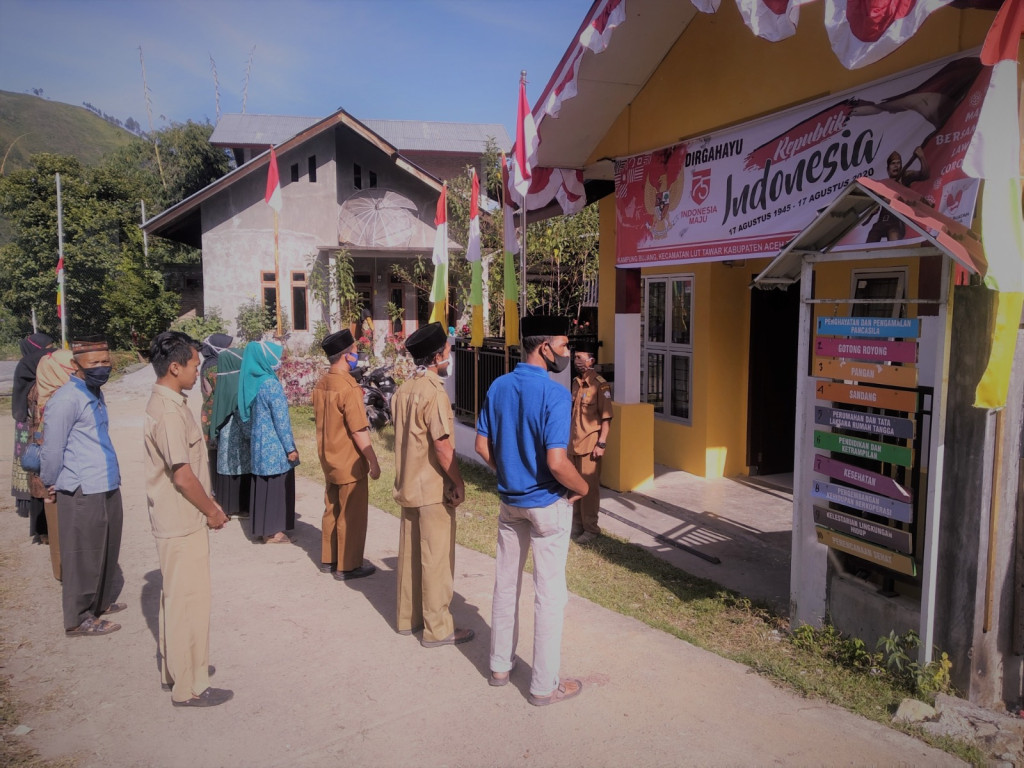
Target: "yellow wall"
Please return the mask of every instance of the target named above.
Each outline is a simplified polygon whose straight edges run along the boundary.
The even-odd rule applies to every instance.
[[[589,159],[619,157],[651,150],[895,74],[981,44],[992,18],[992,12],[943,9],[933,14],[913,39],[877,64],[851,71],[844,69],[832,51],[823,24],[824,3],[801,6],[797,35],[776,44],[758,39],[745,27],[734,3],[724,3],[715,15],[697,15],[630,106],[615,121]],[[752,273],[769,262],[747,260],[745,268],[729,268],[717,262],[644,270],[643,274],[693,272],[696,278],[694,304],[693,414],[692,427],[655,418],[655,461],[707,477],[746,473],[747,380],[750,300],[747,286]],[[604,343],[600,362],[612,362],[614,353],[615,257],[614,198],[601,201],[599,324]],[[867,262],[861,265],[841,264],[819,268],[819,297],[826,285],[836,297],[848,295],[852,267],[882,268],[882,262]],[[903,260],[910,269],[906,290],[916,292],[917,260]],[[849,306],[837,310],[849,314]]]

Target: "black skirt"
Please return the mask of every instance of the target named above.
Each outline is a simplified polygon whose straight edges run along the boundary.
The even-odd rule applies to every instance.
[[[271,476],[252,475],[250,487],[251,532],[254,537],[270,537],[279,532],[293,529],[295,525],[295,487],[294,468],[285,473]]]
[[[250,517],[250,495],[251,475],[221,475],[217,474],[213,482],[214,498],[228,516]]]

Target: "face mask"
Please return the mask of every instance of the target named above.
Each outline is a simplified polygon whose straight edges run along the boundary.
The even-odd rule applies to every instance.
[[[346,357],[349,367],[350,371],[354,371],[358,366],[359,360],[357,355],[354,359],[350,359]]]
[[[586,372],[589,368],[589,367],[586,363],[574,362],[574,368],[578,374],[582,374]]]
[[[445,378],[450,375],[451,363],[451,357],[438,362],[437,371],[438,377]]]
[[[565,370],[569,363],[570,357],[567,355],[562,356],[555,353],[552,348],[552,360],[544,358],[547,369],[551,372],[556,373],[560,373]]]
[[[103,386],[108,380],[111,372],[111,366],[101,366],[82,370],[85,383],[90,387],[99,388]]]

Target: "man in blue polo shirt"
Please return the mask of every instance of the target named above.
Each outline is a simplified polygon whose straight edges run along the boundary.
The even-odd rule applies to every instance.
[[[506,685],[514,664],[518,625],[518,599],[527,552],[532,547],[534,561],[535,603],[534,657],[529,702],[540,707],[574,697],[582,691],[582,683],[575,679],[559,679],[559,668],[564,609],[568,599],[565,570],[571,530],[573,502],[587,492],[587,485],[567,455],[571,417],[570,390],[549,378],[548,372],[562,372],[569,363],[567,318],[528,315],[521,323],[523,361],[510,373],[496,379],[490,387],[477,423],[476,451],[497,474],[500,503],[490,656],[490,685]]]
[[[111,360],[106,341],[93,338],[72,343],[74,374],[48,401],[44,416],[45,441],[42,447],[40,478],[49,490],[50,500],[57,503],[61,552],[64,625],[68,636],[103,636],[120,629],[120,625],[99,617],[123,610],[126,604],[112,602],[114,595],[113,581],[118,564],[123,518],[118,461],[108,432],[109,418],[101,389],[111,372]]]

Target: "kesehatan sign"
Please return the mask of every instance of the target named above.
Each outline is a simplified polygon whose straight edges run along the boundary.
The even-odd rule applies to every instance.
[[[965,176],[960,166],[976,124],[990,74],[975,56],[959,56],[835,97],[649,153],[621,159],[616,163],[617,264],[632,267],[698,261],[712,261],[774,255],[806,227],[854,178],[893,179],[922,195],[935,209],[970,227],[979,181]],[[849,234],[840,247],[876,242],[915,241],[918,235],[886,210],[878,210]]]

